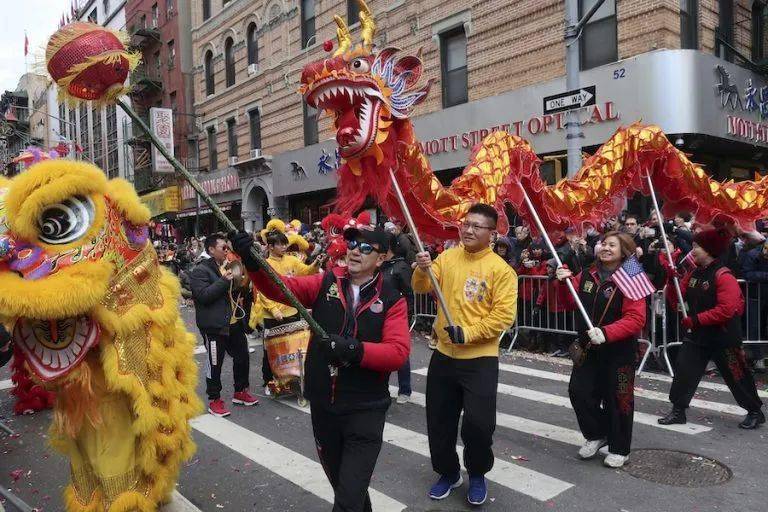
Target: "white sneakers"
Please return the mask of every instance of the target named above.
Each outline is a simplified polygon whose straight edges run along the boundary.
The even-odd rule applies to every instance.
[[[399,394],[396,400],[397,405],[398,404],[405,404],[409,402],[410,400],[410,395],[403,394]]]
[[[621,468],[628,460],[630,456],[626,456],[610,453],[605,439],[599,439],[601,440],[586,441],[584,445],[579,449],[578,454],[580,458],[585,460],[593,458],[598,452],[606,456],[603,462],[606,467],[615,468]]]
[[[598,440],[586,441],[583,446],[579,449],[578,454],[580,458],[585,459],[590,459],[594,457],[597,453],[599,449],[607,444],[607,439],[600,439]]]

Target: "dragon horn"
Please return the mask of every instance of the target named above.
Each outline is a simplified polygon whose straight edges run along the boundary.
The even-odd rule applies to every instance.
[[[348,51],[352,43],[352,38],[348,27],[343,19],[339,16],[335,14],[334,19],[337,25],[337,37],[339,45],[333,55],[338,56],[342,55]]]
[[[372,13],[364,0],[357,0],[359,7],[359,17],[362,29],[361,32],[361,36],[365,47],[369,48],[373,46],[373,39],[376,31],[376,27]]]

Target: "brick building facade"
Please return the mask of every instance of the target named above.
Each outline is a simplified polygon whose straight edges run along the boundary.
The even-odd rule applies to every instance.
[[[243,215],[249,228],[262,224],[267,205],[276,208],[278,214],[287,214],[285,196],[273,186],[276,158],[333,137],[329,121],[321,117],[316,139],[297,90],[301,68],[308,62],[324,57],[322,42],[335,39],[334,13],[346,17],[355,6],[344,0],[192,0],[194,79],[194,105],[199,121],[200,166],[210,171],[234,166],[243,180]],[[425,77],[435,80],[430,98],[417,109],[417,120],[449,109],[455,101],[446,101],[445,76],[466,77],[466,91],[457,91],[471,104],[557,79],[565,74],[564,45],[565,12],[563,0],[505,0],[439,1],[369,0],[377,25],[376,45],[396,46],[413,55],[421,48]],[[582,68],[590,68],[622,61],[657,50],[689,48],[743,64],[745,59],[762,60],[763,23],[765,12],[762,2],[747,0],[726,1],[722,0],[607,0],[585,30],[582,40]],[[457,69],[443,70],[448,46],[453,49]],[[580,11],[587,11],[593,0],[583,0]],[[359,34],[359,24],[350,26],[355,39]]]

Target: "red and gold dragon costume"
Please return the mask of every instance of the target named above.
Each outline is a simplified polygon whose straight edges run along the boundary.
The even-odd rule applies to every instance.
[[[696,212],[699,221],[709,222],[718,215],[745,226],[768,213],[768,180],[718,183],[672,145],[658,127],[635,124],[618,130],[585,164],[575,178],[548,187],[539,173],[540,161],[526,140],[503,132],[495,132],[487,136],[473,151],[470,163],[448,188],[438,181],[416,139],[410,117],[414,108],[426,98],[431,85],[418,86],[423,67],[419,56],[400,56],[397,48],[374,49],[373,40],[376,29],[372,13],[363,0],[358,0],[360,7],[361,43],[354,46],[349,29],[340,17],[336,16],[338,47],[333,56],[305,65],[301,78],[301,92],[308,105],[327,112],[333,117],[340,154],[344,161],[338,172],[336,208],[344,215],[360,209],[368,196],[372,196],[387,215],[402,219],[402,212],[392,189],[389,171],[393,171],[419,231],[430,239],[457,239],[459,223],[470,206],[478,201],[492,205],[500,212],[499,231],[506,232],[505,203],[510,202],[524,218],[530,214],[525,206],[521,186],[526,190],[548,230],[596,222],[616,212],[622,199],[637,191],[648,193],[646,177],[650,175],[658,195],[664,198],[666,212],[685,210]]]

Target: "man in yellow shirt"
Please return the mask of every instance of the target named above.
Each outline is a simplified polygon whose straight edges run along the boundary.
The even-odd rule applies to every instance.
[[[498,218],[497,212],[489,205],[475,204],[469,210],[460,228],[462,246],[446,250],[433,261],[427,251],[417,254],[417,270],[413,273],[412,283],[415,294],[433,291],[427,270],[431,268],[445,297],[448,309],[456,325],[449,326],[439,307],[434,330],[437,334],[438,346],[431,359],[427,379],[427,422],[432,468],[441,476],[429,492],[431,499],[442,500],[463,483],[456,446],[460,414],[464,412],[461,434],[464,445],[464,462],[470,481],[467,497],[470,504],[481,505],[487,499],[487,488],[484,476],[493,466],[492,438],[496,421],[496,392],[498,377],[498,355],[500,334],[514,323],[517,309],[517,277],[513,269],[500,257],[491,250],[490,244]]]
[[[310,265],[304,264],[296,257],[286,253],[289,245],[288,237],[280,231],[271,231],[266,236],[268,255],[267,261],[278,274],[284,276],[300,276],[316,274],[322,267],[324,259],[319,257]],[[299,320],[298,312],[295,308],[266,298],[263,294],[258,294],[257,305],[263,316],[263,324],[265,329],[270,329],[283,324]],[[265,347],[264,350],[262,364],[262,375],[266,394],[270,394],[268,383],[273,380],[274,376],[271,370]]]

